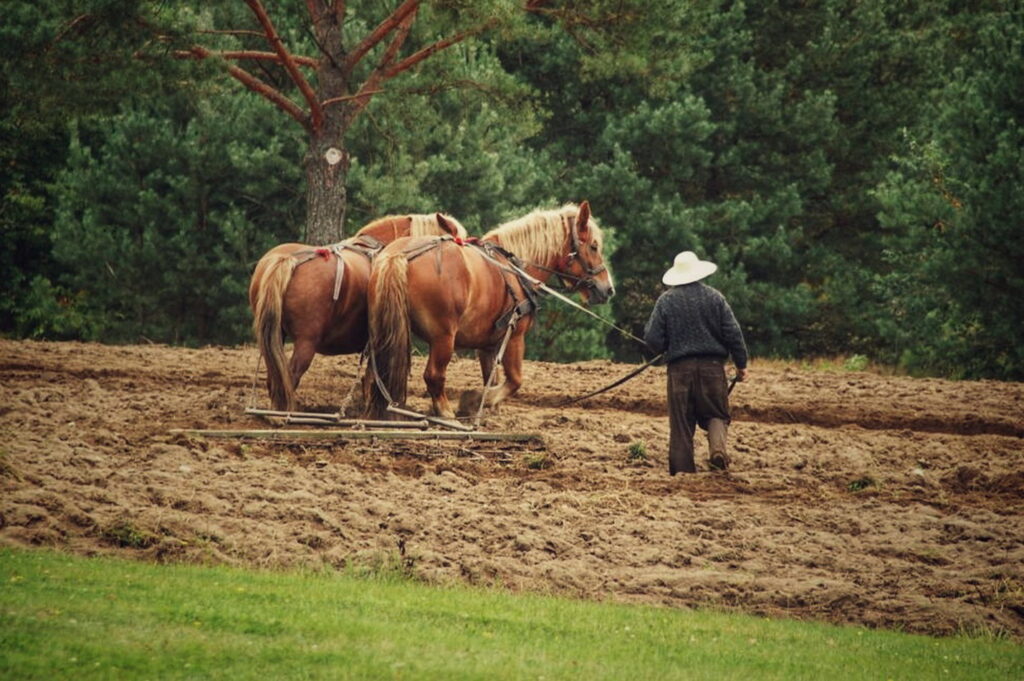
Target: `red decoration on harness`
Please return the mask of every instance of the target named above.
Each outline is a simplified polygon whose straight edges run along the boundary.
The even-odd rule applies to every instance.
[[[330,260],[331,250],[328,248],[316,248],[315,251],[316,255],[323,258],[325,260]]]
[[[464,239],[460,237],[456,236],[452,238],[456,244],[460,246],[464,246],[468,244],[477,244],[479,241],[477,237],[468,237]]]

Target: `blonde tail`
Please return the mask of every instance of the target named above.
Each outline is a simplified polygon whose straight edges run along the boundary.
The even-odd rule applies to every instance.
[[[250,289],[250,303],[254,313],[253,329],[261,355],[267,367],[267,383],[269,395],[274,409],[289,411],[295,410],[295,394],[293,382],[283,345],[283,300],[297,262],[291,255],[267,254],[258,264]]]
[[[369,288],[369,315],[370,347],[373,354],[371,368],[375,365],[377,372],[391,399],[399,404],[405,403],[411,360],[411,336],[408,312],[407,279],[408,262],[404,254],[383,252],[375,260]],[[370,417],[379,419],[388,417],[387,407],[390,403],[375,382],[371,382],[368,406]]]

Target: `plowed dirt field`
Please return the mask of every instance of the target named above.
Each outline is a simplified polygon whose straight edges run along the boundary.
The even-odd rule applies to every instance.
[[[664,369],[653,369],[611,392],[571,408],[559,408],[564,399],[602,386],[633,368],[602,361],[565,365],[528,363],[524,389],[486,422],[489,430],[539,432],[545,444],[351,441],[325,446],[204,439],[169,433],[178,428],[268,428],[267,424],[242,412],[250,398],[256,354],[252,347],[187,349],[165,347],[0,341],[0,543],[171,561],[212,561],[254,566],[332,565],[398,566],[426,580],[459,581],[583,597],[721,609],[940,634],[989,631],[1024,638],[1024,384],[959,382],[805,370],[779,363],[753,363],[751,379],[734,390],[730,471],[668,477]],[[357,370],[356,358],[318,358],[298,393],[305,410],[328,410],[341,405]],[[475,360],[456,360],[449,374],[452,393],[481,384]],[[414,365],[412,407],[426,407],[419,357]],[[700,433],[698,462],[706,460],[706,441]]]

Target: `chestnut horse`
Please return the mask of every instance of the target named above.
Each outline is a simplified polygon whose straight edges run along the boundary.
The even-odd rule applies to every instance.
[[[368,412],[372,418],[387,418],[388,397],[400,404],[405,401],[410,363],[411,331],[429,343],[429,356],[424,375],[434,414],[448,419],[455,416],[444,391],[446,369],[456,348],[477,348],[485,385],[483,406],[493,407],[518,390],[522,382],[522,367],[526,334],[533,320],[534,283],[519,276],[509,264],[514,261],[533,278],[543,281],[554,275],[575,282],[585,302],[602,303],[614,294],[612,278],[602,261],[602,232],[591,216],[588,202],[566,206],[557,210],[537,211],[490,231],[475,245],[447,239],[403,238],[393,241],[375,258],[369,284],[371,369],[375,368],[388,396],[375,384],[369,389]],[[505,378],[500,387],[487,387],[501,343],[507,343],[502,360]],[[514,325],[506,339],[509,322]]]
[[[249,288],[249,300],[254,316],[253,327],[260,353],[267,366],[267,386],[274,409],[295,411],[295,390],[316,353],[334,355],[362,352],[368,340],[366,296],[372,256],[382,247],[400,237],[446,234],[465,237],[467,232],[455,218],[438,213],[433,215],[386,216],[367,224],[351,238],[329,247],[317,248],[297,243],[281,244],[268,251],[256,265]],[[285,333],[295,341],[290,361],[286,362],[283,341]]]

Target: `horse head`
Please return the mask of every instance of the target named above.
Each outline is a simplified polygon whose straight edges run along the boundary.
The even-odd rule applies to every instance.
[[[608,301],[614,294],[614,287],[612,277],[603,260],[603,242],[598,230],[594,229],[588,201],[584,201],[580,204],[577,215],[571,221],[564,254],[557,269],[557,273],[570,291],[578,291],[586,304],[598,304]]]
[[[455,238],[465,239],[468,235],[466,229],[453,217],[437,212],[435,216],[440,233],[449,235]]]

